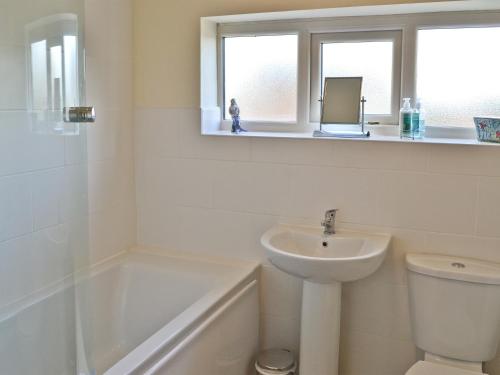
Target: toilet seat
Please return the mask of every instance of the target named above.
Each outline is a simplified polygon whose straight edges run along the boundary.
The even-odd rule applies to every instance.
[[[488,375],[481,373],[475,372],[453,367],[436,364],[431,362],[423,361],[419,361],[406,372],[406,375]]]

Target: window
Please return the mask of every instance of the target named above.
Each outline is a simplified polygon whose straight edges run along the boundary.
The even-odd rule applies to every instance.
[[[425,13],[305,19],[301,20],[257,21],[222,21],[217,24],[218,49],[217,106],[220,110],[220,129],[227,130],[230,126],[228,109],[231,98],[236,98],[241,110],[241,118],[248,130],[261,131],[310,132],[319,128],[322,88],[325,77],[363,76],[363,94],[367,101],[365,107],[366,121],[382,125],[398,125],[399,111],[403,97],[420,98],[426,111],[427,133],[449,138],[474,137],[473,117],[479,115],[500,115],[500,71],[497,67],[500,60],[500,49],[496,47],[500,38],[500,9],[488,11],[445,11]],[[209,103],[214,103],[214,93],[207,85]],[[392,129],[385,127],[384,134],[393,134]],[[218,126],[211,120],[210,130]]]
[[[311,72],[312,87],[311,104],[311,121],[315,122],[319,121],[320,113],[320,107],[317,100],[322,96],[324,77],[340,77],[363,76],[363,95],[367,101],[365,108],[368,120],[384,123],[397,123],[398,118],[401,76],[401,31],[373,32],[345,33],[319,34],[313,35],[312,42],[312,56],[313,66]]]
[[[48,103],[47,96],[47,83],[48,79],[47,74],[47,41],[43,40],[31,43],[31,67],[32,105],[33,110],[41,110],[47,108]]]
[[[426,122],[431,125],[466,126],[472,126],[473,117],[479,115],[500,115],[500,51],[498,47],[500,39],[500,27],[483,27],[481,28],[464,28],[426,29],[418,31],[417,94],[422,100],[425,106],[427,115]]]
[[[269,36],[229,37],[224,38],[224,110],[225,119],[231,119],[228,111],[231,99],[236,98],[245,119],[251,121],[296,122],[297,106],[297,51],[298,41],[297,35],[273,35]]]

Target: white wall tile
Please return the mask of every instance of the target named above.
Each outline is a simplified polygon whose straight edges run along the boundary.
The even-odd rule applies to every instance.
[[[45,228],[57,225],[62,221],[63,188],[64,172],[63,168],[58,168],[45,171],[36,172],[31,175],[31,180],[33,195],[33,205],[34,227],[35,231]]]
[[[65,137],[64,142],[64,164],[67,165],[81,164],[87,161],[87,145],[86,128],[80,128],[80,136],[71,136]]]
[[[277,217],[271,216],[228,211],[185,207],[180,207],[179,212],[179,235],[182,240],[179,244],[179,249],[192,253],[211,254],[233,258],[262,261],[265,257],[263,248],[260,244],[260,235],[277,221]]]
[[[499,204],[497,200],[497,197],[500,191],[500,178],[486,177],[481,177],[479,185],[478,214],[477,233],[481,236],[500,237],[500,215]]]
[[[116,244],[115,253],[128,250],[137,243],[137,215],[134,195],[132,195],[128,201],[122,202],[112,209],[112,218],[114,226],[115,226],[113,232],[115,236]]]
[[[18,299],[32,290],[32,285],[31,274],[28,270],[30,250],[33,246],[33,240],[32,236],[25,236],[8,241],[0,242],[0,306],[4,306]],[[22,274],[19,270],[25,270]],[[19,276],[24,274],[24,277],[20,278]]]
[[[376,203],[378,184],[378,176],[376,171],[339,168],[290,166],[291,179],[290,188],[290,200],[287,212],[288,216],[315,218],[320,221],[326,209],[339,208],[338,219],[342,221],[370,224],[376,224]]]
[[[0,82],[2,82],[2,87],[8,87],[8,90],[0,90],[0,110],[22,110],[26,108],[26,66],[25,62],[26,56],[25,46],[21,44],[20,45],[10,44],[0,44],[0,56],[3,56],[0,60]]]
[[[33,233],[34,243],[29,261],[33,268],[32,273],[35,281],[34,285],[36,289],[48,284],[59,280],[73,273],[74,269],[73,259],[73,255],[70,250],[70,244],[69,229],[67,225],[64,224],[55,226]]]
[[[201,136],[200,109],[192,110],[184,109],[179,111],[180,140],[180,152],[183,157],[192,158],[226,160],[250,160],[250,138],[235,138],[211,136]]]
[[[352,142],[338,141],[333,144],[333,164],[337,166],[363,168],[415,171],[425,171],[427,167],[428,153],[428,146],[420,144],[404,144],[387,142],[382,144],[374,142]]]
[[[175,202],[180,205],[184,206],[203,207],[209,208],[213,207],[214,191],[214,180],[217,174],[216,173],[218,162],[206,160],[179,159],[175,161],[173,178],[173,182],[175,189]]]
[[[383,337],[366,333],[359,331],[352,331],[347,335],[343,335],[341,344],[340,369],[342,374],[349,375],[357,374],[362,375],[368,374],[373,375],[400,375],[405,373],[416,361],[416,349],[413,343],[407,341],[387,339]]]
[[[118,188],[117,179],[117,164],[115,160],[111,160],[107,161],[89,163],[88,168],[89,211],[92,212],[101,211],[115,205],[116,192]]]
[[[343,324],[350,330],[360,331],[381,336],[389,336],[391,321],[391,311],[390,306],[391,294],[394,290],[396,286],[374,282],[369,278],[361,282],[349,283],[343,284],[342,313],[344,319]]]
[[[136,160],[137,171],[136,176],[137,231],[139,243],[164,247],[168,249],[173,249],[177,248],[177,243],[179,220],[176,206],[177,198],[176,172],[175,167],[176,159],[153,158],[146,160]]]
[[[389,172],[380,172],[380,185],[378,201],[378,212],[381,225],[404,228],[426,230],[430,231],[463,234],[470,234],[474,233],[477,186],[477,178],[468,176]]]
[[[159,157],[172,158],[180,155],[180,116],[179,111],[170,109],[139,109],[135,111],[135,146],[136,156],[141,159],[147,157]]]
[[[222,162],[217,164],[214,172],[214,206],[218,208],[230,210],[279,215],[285,213],[287,205],[289,201],[289,172],[288,168],[280,165],[250,163]]]
[[[62,203],[61,214],[61,218],[62,222],[67,222],[71,219],[87,216],[89,204],[87,166],[84,164],[67,165],[63,170],[64,174]]]
[[[261,300],[261,312],[265,315],[271,315],[285,317],[294,320],[300,320],[301,314],[302,280],[285,273],[270,265],[263,265],[261,269],[261,288],[260,292]]]
[[[15,237],[27,234],[33,231],[33,218],[32,191],[30,177],[29,175],[17,175],[19,176],[5,177],[0,178],[0,242]]]
[[[36,132],[27,113],[23,112],[9,111],[0,112],[0,176],[20,173],[42,169],[52,168],[64,165],[64,137]]]
[[[91,213],[89,217],[89,245],[90,250],[89,259],[90,265],[128,249],[131,245],[135,243],[135,237],[136,225],[135,218],[130,215],[132,208],[128,205],[116,206],[106,210]]]
[[[452,256],[471,258],[476,258],[494,262],[500,263],[500,238],[486,237],[463,236],[438,233],[429,233],[427,236],[426,252]]]
[[[96,122],[92,125],[87,127],[87,150],[88,160],[91,162],[109,160],[117,157],[117,145],[120,140],[120,129],[127,124],[120,123],[120,110],[109,110],[101,108],[96,117]]]
[[[59,280],[73,271],[73,260],[69,248],[67,226],[58,226],[0,243],[0,307],[18,300],[52,282]]]
[[[280,316],[268,315],[261,315],[260,338],[260,347],[262,350],[276,348],[284,348],[290,350],[298,356],[300,345],[300,320],[296,320]]]
[[[148,209],[156,207],[163,207],[176,204],[178,188],[176,166],[178,161],[174,159],[153,158],[148,160],[137,161],[137,167],[138,171],[136,176],[137,204],[140,209]]]
[[[175,206],[159,205],[147,208],[139,206],[137,210],[137,243],[142,244],[160,247],[169,250],[181,250],[180,222],[181,218],[180,213],[180,208]],[[191,242],[194,236],[182,237],[183,242]],[[192,228],[197,228],[199,221],[193,224]],[[200,243],[197,239],[196,244]],[[202,251],[204,247],[201,249],[196,250]]]
[[[255,138],[251,140],[251,157],[252,161],[273,163],[281,163],[293,165],[310,165],[314,166],[323,165],[327,166],[334,164],[334,148],[333,143],[329,140],[304,140],[282,139],[275,139]]]
[[[500,157],[500,147],[475,147],[452,145],[430,145],[429,166],[429,170],[438,173],[451,174],[451,173],[472,175],[495,176],[500,176],[500,164],[498,161]]]
[[[340,372],[347,375],[358,374],[386,375],[389,367],[385,362],[385,348],[387,344],[387,340],[380,336],[370,334],[359,331],[350,331],[348,334],[342,333],[340,347]]]

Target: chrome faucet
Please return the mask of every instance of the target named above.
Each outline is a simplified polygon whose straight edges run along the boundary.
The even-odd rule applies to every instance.
[[[324,234],[326,235],[330,235],[335,234],[335,220],[338,209],[332,209],[325,212],[325,218],[321,223],[321,224],[324,228]]]

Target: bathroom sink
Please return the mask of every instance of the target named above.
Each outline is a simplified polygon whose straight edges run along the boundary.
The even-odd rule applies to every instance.
[[[355,281],[367,277],[378,269],[384,259],[390,240],[390,236],[383,234],[370,234],[347,231],[339,231],[335,234],[324,236],[322,228],[285,225],[277,225],[269,230],[262,236],[261,241],[266,250],[269,261],[282,271],[312,282],[323,283]]]
[[[338,231],[334,234],[323,234],[335,232],[334,225],[336,209],[326,211],[323,228],[280,224],[270,229],[261,237],[261,243],[266,250],[269,261],[280,270],[299,278],[303,279],[299,374],[338,375],[338,361],[340,332],[341,290],[342,282],[353,281],[367,277],[379,268],[385,257],[391,237],[384,234],[371,234],[348,231]]]

